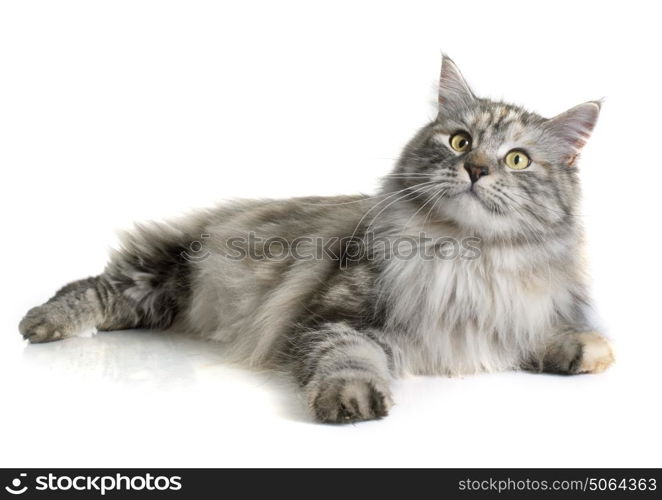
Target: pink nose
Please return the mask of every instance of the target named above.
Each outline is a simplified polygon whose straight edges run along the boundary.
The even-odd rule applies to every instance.
[[[465,163],[464,168],[468,173],[472,183],[477,182],[479,178],[483,176],[488,175],[489,171],[487,167],[477,165],[469,163]]]

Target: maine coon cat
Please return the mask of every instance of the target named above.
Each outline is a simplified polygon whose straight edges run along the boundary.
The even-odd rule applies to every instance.
[[[346,422],[384,417],[392,405],[389,382],[401,374],[454,375],[496,370],[519,369],[566,374],[597,373],[614,361],[609,343],[592,328],[587,312],[589,302],[581,258],[582,230],[576,214],[580,195],[577,159],[598,118],[600,103],[587,101],[549,120],[512,105],[476,97],[451,59],[442,59],[437,118],[414,135],[376,196],[347,196],[234,202],[181,220],[137,226],[111,258],[103,274],[68,284],[46,303],[30,310],[20,324],[20,333],[31,342],[57,341],[90,329],[179,328],[225,343],[229,352],[249,365],[290,370],[306,393],[313,416],[323,422]]]

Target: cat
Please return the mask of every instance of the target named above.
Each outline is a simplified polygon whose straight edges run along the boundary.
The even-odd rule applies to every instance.
[[[364,195],[233,202],[169,223],[141,224],[124,236],[121,247],[113,253],[103,274],[68,284],[43,305],[30,309],[18,327],[22,335],[32,343],[65,339],[90,329],[169,328],[184,330],[225,343],[228,353],[250,366],[289,370],[304,391],[313,417],[320,422],[341,423],[384,418],[393,404],[389,383],[401,374],[456,375],[514,369],[563,374],[598,373],[615,360],[609,342],[593,328],[589,315],[590,302],[581,254],[583,235],[577,212],[580,195],[577,159],[596,123],[601,105],[599,101],[583,103],[549,120],[510,104],[476,97],[451,58],[443,56],[436,118],[412,138],[376,196]]]

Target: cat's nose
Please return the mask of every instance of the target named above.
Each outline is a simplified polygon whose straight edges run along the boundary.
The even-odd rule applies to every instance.
[[[470,163],[465,163],[464,166],[465,169],[468,173],[471,180],[472,184],[476,182],[483,176],[488,175],[489,171],[488,167],[483,166]]]

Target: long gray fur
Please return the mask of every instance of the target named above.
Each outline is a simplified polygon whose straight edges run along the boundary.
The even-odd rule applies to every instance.
[[[439,115],[409,142],[393,172],[385,177],[381,191],[375,196],[320,197],[236,202],[168,223],[140,225],[126,236],[102,275],[70,283],[46,303],[29,311],[18,328],[31,343],[58,340],[92,329],[167,328],[184,329],[225,343],[229,354],[249,365],[291,370],[306,392],[313,416],[323,422],[345,422],[384,417],[391,406],[390,380],[405,373],[449,375],[522,368],[559,373],[599,372],[612,362],[607,342],[592,332],[586,312],[589,302],[581,258],[582,230],[576,214],[580,193],[576,158],[594,127],[600,104],[587,102],[549,120],[515,106],[476,97],[452,61],[444,57],[440,82]],[[423,236],[431,238],[420,246],[438,245],[440,237],[457,242],[473,241],[475,253],[448,258],[399,258],[384,243]],[[286,252],[275,260],[253,238],[278,238],[284,248],[303,241],[297,248],[315,253],[316,242],[327,240],[329,253],[308,259]],[[504,155],[513,148],[525,151],[533,161],[526,170],[510,170],[504,163]],[[460,154],[449,147],[449,137],[461,130],[471,135],[471,149]],[[488,173],[472,184],[465,166],[477,163]]]

